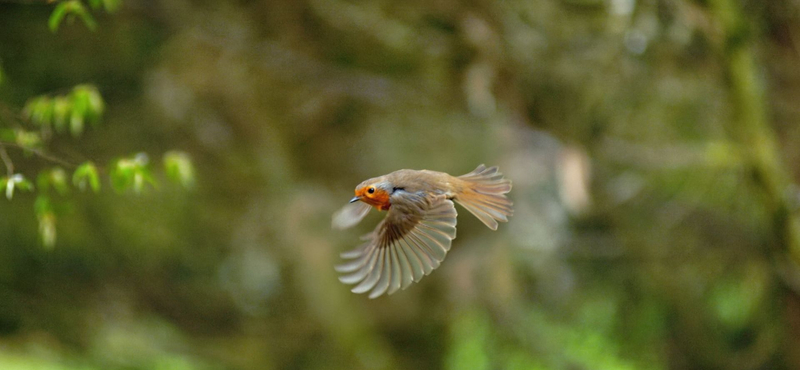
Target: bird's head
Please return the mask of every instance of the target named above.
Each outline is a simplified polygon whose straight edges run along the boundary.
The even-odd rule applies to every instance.
[[[390,201],[390,193],[391,185],[379,178],[367,180],[358,185],[355,190],[355,197],[351,199],[351,203],[358,201],[361,201],[382,210],[388,210],[391,204]]]

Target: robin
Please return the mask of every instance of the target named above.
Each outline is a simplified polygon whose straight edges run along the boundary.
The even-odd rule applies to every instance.
[[[337,271],[344,274],[339,280],[347,284],[358,284],[351,290],[356,293],[364,293],[371,290],[369,297],[373,298],[405,288],[429,274],[443,261],[456,235],[456,211],[453,201],[464,207],[492,230],[497,230],[498,221],[506,222],[513,213],[512,202],[505,196],[512,188],[511,181],[504,178],[496,166],[487,168],[482,164],[470,173],[456,177],[443,172],[404,169],[364,181],[355,188],[355,196],[350,202],[333,216],[332,227],[343,230],[360,222],[373,207],[388,213],[374,231],[361,238],[367,242],[355,249],[341,254],[341,257],[350,261],[336,267]]]

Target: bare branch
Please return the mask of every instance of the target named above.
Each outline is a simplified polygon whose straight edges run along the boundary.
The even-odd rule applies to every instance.
[[[6,150],[5,145],[4,143],[0,142],[0,157],[5,165],[6,167],[7,175],[9,176],[13,175],[14,171],[13,163],[11,159]]]
[[[43,159],[56,163],[69,168],[76,168],[77,165],[54,156],[46,153],[42,150],[28,147],[24,146],[11,142],[4,141],[0,141],[0,147],[3,150],[0,150],[0,155],[2,155],[7,168],[9,167],[8,164],[11,163],[5,150],[5,146],[8,146],[28,151]],[[13,166],[11,168],[13,171]],[[8,161],[5,159],[8,158]]]

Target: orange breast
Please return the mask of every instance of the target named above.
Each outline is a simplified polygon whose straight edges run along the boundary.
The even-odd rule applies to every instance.
[[[361,188],[356,191],[356,196],[361,197],[361,200],[366,203],[375,207],[380,210],[388,210],[391,206],[389,194],[378,187],[372,194],[368,193],[367,188]]]

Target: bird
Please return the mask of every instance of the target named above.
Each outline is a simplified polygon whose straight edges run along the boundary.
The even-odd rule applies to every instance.
[[[509,216],[513,216],[513,203],[505,196],[512,189],[512,182],[504,177],[496,166],[488,168],[482,164],[474,170],[461,176],[454,176],[439,171],[404,169],[363,181],[355,189],[355,197],[332,216],[332,227],[341,230],[357,225],[373,208],[387,212],[385,217],[372,232],[361,237],[364,243],[355,249],[339,254],[346,261],[334,267],[336,271],[343,274],[338,279],[345,284],[358,284],[350,290],[355,293],[370,293],[368,298],[377,298],[385,293],[392,294],[400,289],[404,289],[428,275],[442,263],[456,236],[457,213],[454,202],[459,204],[492,230],[496,230],[499,222],[507,222]]]

